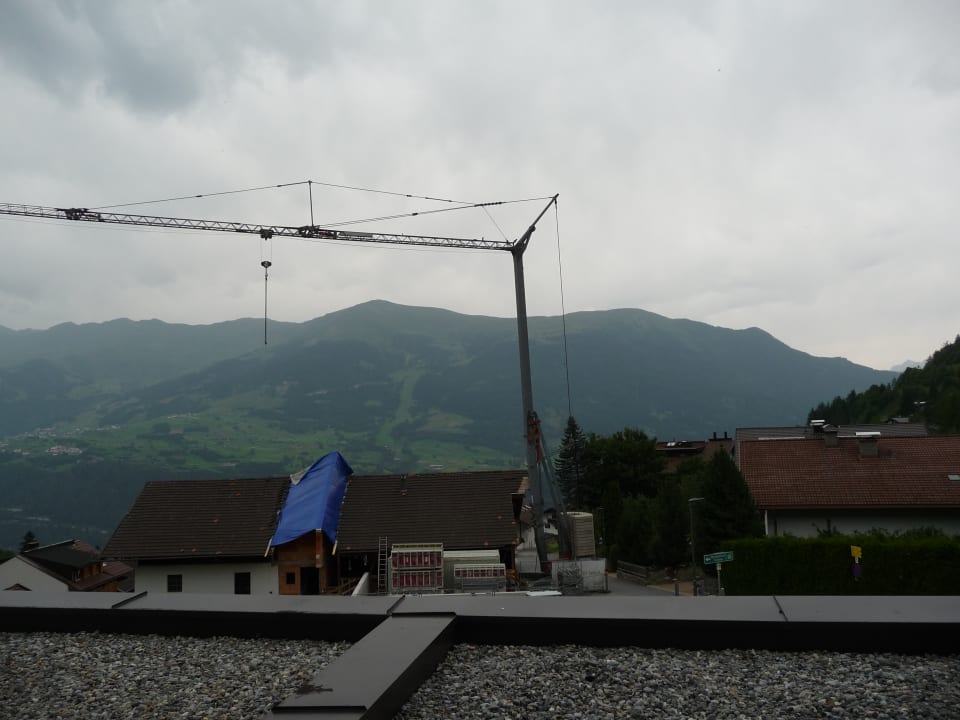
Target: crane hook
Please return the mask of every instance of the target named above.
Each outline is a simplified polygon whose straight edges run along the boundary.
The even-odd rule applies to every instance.
[[[264,259],[264,248],[261,244],[261,265],[264,269],[264,344],[267,345],[267,292],[268,272],[273,263],[269,259]],[[261,238],[265,244],[269,243],[268,248],[270,257],[272,257],[272,239],[274,234],[272,228],[261,228],[259,233]]]
[[[268,260],[264,260],[260,263],[264,270],[264,344],[267,345],[267,288],[269,268],[272,266],[272,262]]]

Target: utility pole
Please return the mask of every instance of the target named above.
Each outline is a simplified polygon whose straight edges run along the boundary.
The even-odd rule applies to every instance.
[[[691,556],[693,575],[692,586],[693,594],[698,595],[698,588],[697,579],[698,573],[696,559],[694,531],[694,527],[693,504],[705,500],[703,497],[688,498],[689,515],[690,519],[690,534]]]

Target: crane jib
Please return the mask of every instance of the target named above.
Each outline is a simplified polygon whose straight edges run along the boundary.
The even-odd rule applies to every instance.
[[[101,212],[82,207],[62,208],[20,204],[0,203],[0,214],[61,220],[135,226],[159,227],[194,231],[198,230],[259,235],[263,239],[274,237],[291,237],[312,240],[323,240],[469,249],[512,251],[516,242],[487,240],[483,238],[463,238],[335,230],[314,225],[296,226],[268,225],[225,221]]]

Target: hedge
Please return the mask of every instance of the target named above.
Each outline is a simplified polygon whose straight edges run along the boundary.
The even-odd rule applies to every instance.
[[[722,549],[734,551],[734,561],[722,565],[722,580],[727,595],[960,595],[960,538],[941,536],[892,536],[880,533],[854,535],[811,538],[780,537],[742,539],[725,543]],[[851,545],[862,548],[859,578],[855,577]]]

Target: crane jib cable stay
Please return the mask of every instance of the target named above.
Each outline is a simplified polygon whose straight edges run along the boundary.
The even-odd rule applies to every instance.
[[[265,241],[276,237],[428,247],[508,251],[513,258],[516,298],[523,420],[521,430],[525,439],[525,457],[533,503],[535,541],[541,569],[547,566],[547,549],[544,530],[544,500],[543,473],[540,467],[543,457],[540,441],[539,420],[533,406],[532,387],[523,266],[523,256],[538,222],[557,201],[558,195],[554,195],[528,228],[515,242],[482,239],[350,231],[339,230],[313,225],[296,226],[262,225],[250,223],[104,212],[83,207],[61,208],[22,204],[0,203],[0,215],[5,215],[77,222],[162,228],[192,231],[208,231],[259,235]],[[272,263],[262,259],[265,275],[265,323],[266,319],[266,288],[267,274]]]

